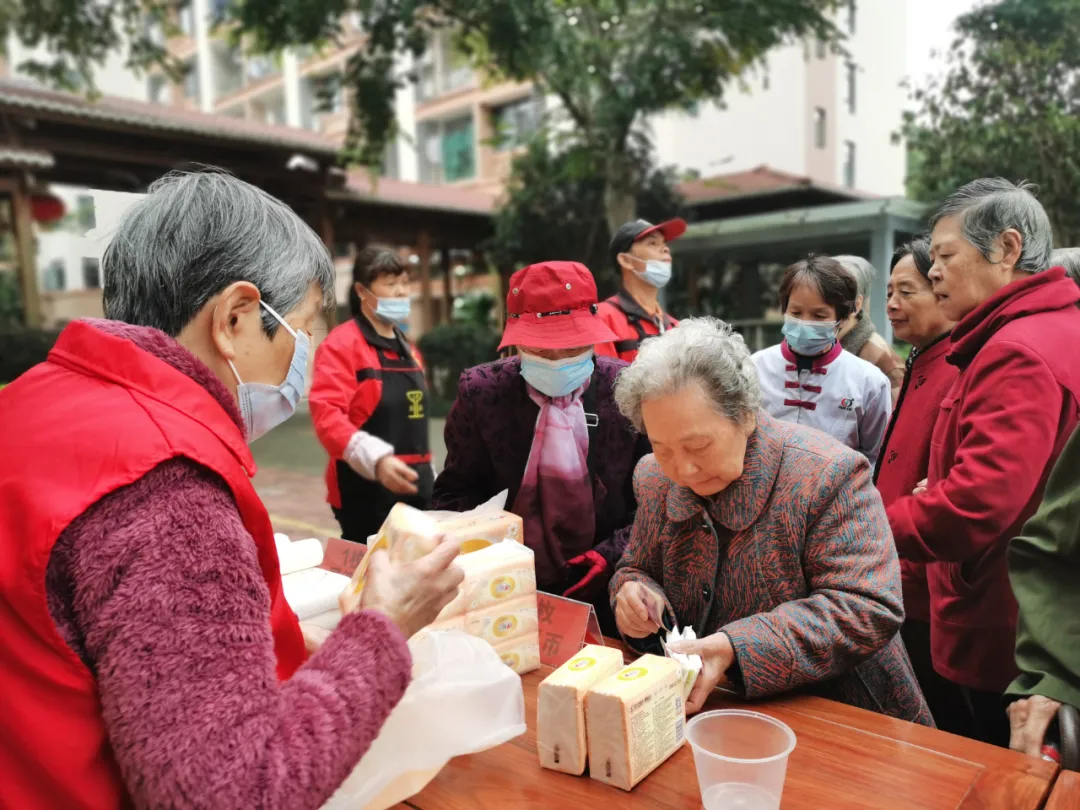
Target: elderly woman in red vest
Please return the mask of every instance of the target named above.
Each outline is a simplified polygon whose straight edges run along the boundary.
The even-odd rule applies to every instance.
[[[753,362],[741,337],[717,320],[697,317],[648,342],[617,382],[615,396],[621,412],[649,436],[654,452],[637,466],[634,483],[638,507],[628,547],[609,585],[619,629],[632,645],[647,651],[657,647],[656,634],[664,627],[694,628],[699,640],[672,644],[670,650],[701,655],[704,668],[687,702],[687,711],[698,711],[720,682],[751,699],[798,689],[915,722],[932,723],[898,634],[903,615],[899,567],[882,504],[871,483],[867,459],[814,428],[773,419],[764,409]]]
[[[457,588],[449,546],[407,568],[378,556],[361,604],[344,599],[342,624],[310,656],[295,615],[284,601],[270,520],[249,479],[255,470],[248,444],[289,417],[304,392],[312,324],[334,290],[333,264],[318,238],[288,207],[253,187],[222,173],[169,175],[130,212],[104,257],[106,320],[76,321],[63,331],[48,359],[0,392],[0,505],[0,764],[2,805],[13,808],[254,807],[320,808],[369,746],[411,679],[407,637],[433,618]]]

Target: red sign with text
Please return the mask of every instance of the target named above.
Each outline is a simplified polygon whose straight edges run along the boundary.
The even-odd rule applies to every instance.
[[[574,656],[584,644],[604,644],[593,605],[549,594],[537,593],[541,662],[556,669]]]
[[[328,538],[324,550],[323,561],[319,567],[325,570],[351,577],[353,573],[368,551],[366,545],[351,542],[336,538]]]

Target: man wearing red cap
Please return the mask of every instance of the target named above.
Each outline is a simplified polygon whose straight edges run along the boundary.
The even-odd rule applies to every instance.
[[[597,346],[597,354],[633,361],[642,342],[677,325],[678,321],[663,311],[658,300],[658,292],[670,282],[672,262],[669,243],[685,233],[688,224],[682,219],[677,218],[655,225],[640,219],[626,223],[618,229],[610,243],[609,252],[613,265],[621,272],[622,286],[619,292],[600,305],[600,316],[616,335],[615,341]]]
[[[584,265],[574,262],[546,262],[525,267],[511,278],[507,301],[508,320],[501,347],[516,346],[519,356],[472,368],[462,375],[457,398],[446,422],[447,465],[434,486],[433,508],[462,511],[473,508],[507,489],[509,508],[524,519],[526,544],[536,553],[537,582],[541,590],[591,602],[596,606],[603,630],[615,631],[605,587],[628,542],[636,507],[631,479],[638,460],[650,452],[647,440],[636,434],[613,402],[615,377],[626,364],[616,359],[594,356],[595,345],[612,342],[615,336],[599,316],[595,279]]]

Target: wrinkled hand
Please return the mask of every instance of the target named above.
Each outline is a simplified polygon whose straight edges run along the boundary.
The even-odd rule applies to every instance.
[[[620,589],[616,597],[615,614],[617,627],[622,634],[630,638],[645,638],[658,632],[661,628],[658,618],[662,616],[665,609],[665,599],[659,594],[638,582],[627,582]]]
[[[418,491],[416,484],[419,478],[418,473],[409,466],[394,456],[388,455],[379,461],[375,469],[377,481],[390,492],[397,495],[415,495]]]
[[[408,639],[434,621],[442,609],[453,600],[464,577],[462,570],[451,564],[461,551],[457,542],[440,542],[434,551],[406,565],[393,562],[384,551],[374,551],[368,567],[363,591],[358,596],[352,587],[347,587],[339,599],[343,615],[358,609],[368,609],[380,611],[394,622]]]
[[[576,584],[569,588],[562,594],[571,599],[575,594],[582,595],[608,571],[608,563],[602,555],[593,549],[568,561],[567,565],[582,572]]]
[[[922,479],[916,486],[911,493],[916,496],[926,492],[928,487],[928,479]]]
[[[688,714],[695,713],[701,709],[715,688],[726,682],[726,673],[735,660],[735,653],[729,637],[723,631],[696,640],[675,642],[667,646],[670,652],[690,655],[695,654],[702,658],[702,669],[687,700],[686,710]]]
[[[1025,753],[1030,756],[1040,756],[1047,731],[1061,704],[1043,696],[1034,696],[1013,702],[1008,708],[1011,733],[1010,740],[1010,749]]]

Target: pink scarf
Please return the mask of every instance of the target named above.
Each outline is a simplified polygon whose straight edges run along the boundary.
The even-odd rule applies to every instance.
[[[594,547],[595,515],[591,479],[587,466],[589,439],[581,396],[590,383],[586,384],[570,395],[552,399],[540,393],[526,383],[527,393],[540,409],[525,473],[512,510],[523,518],[525,543],[535,552],[537,581],[544,587],[557,583],[563,575],[566,562]]]

